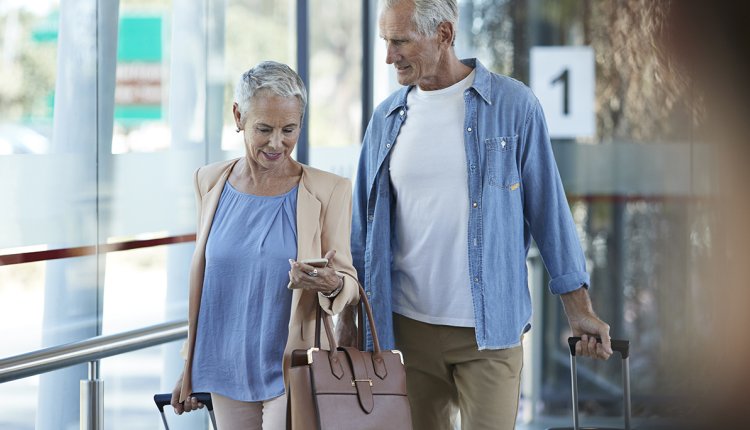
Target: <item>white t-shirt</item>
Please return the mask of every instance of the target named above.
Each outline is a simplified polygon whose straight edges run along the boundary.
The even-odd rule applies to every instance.
[[[473,70],[465,79],[447,88],[433,91],[422,91],[418,87],[410,91],[407,100],[407,116],[390,156],[390,177],[396,199],[393,287],[393,311],[409,318],[433,324],[469,327],[475,326],[468,262],[468,225],[469,209],[467,160],[464,145],[464,127],[465,113],[464,92],[473,82],[475,74]]]

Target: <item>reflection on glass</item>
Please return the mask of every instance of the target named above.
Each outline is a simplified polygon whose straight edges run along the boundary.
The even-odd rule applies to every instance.
[[[36,417],[39,412],[36,407],[39,383],[39,377],[37,376],[0,384],[0,396],[3,400],[4,405],[0,414],[0,428],[11,430],[26,430],[35,428]]]
[[[161,246],[157,247],[110,253],[106,255],[106,273],[104,283],[103,316],[103,326],[102,331],[104,335],[118,333],[160,323],[165,321],[164,315],[167,281],[167,247]]]
[[[310,39],[309,43],[310,63],[309,115],[306,120],[309,133],[309,165],[349,178],[354,178],[361,142],[361,113],[362,45],[361,14],[362,2],[345,0],[327,1],[311,1],[310,10]]]
[[[151,152],[168,148],[170,143],[170,134],[167,120],[169,93],[169,71],[170,21],[171,1],[144,2],[136,0],[122,0],[120,3],[115,90],[114,129],[112,144],[112,154],[120,154],[130,152]]]
[[[311,153],[321,147],[342,147],[360,144],[362,55],[361,42],[361,2],[346,0],[329,1],[315,0],[310,4],[310,53],[311,85],[310,92],[309,124]]]
[[[278,61],[296,69],[295,26],[296,0],[265,1],[259,0],[226,0],[225,55],[225,81],[224,102],[222,106],[223,122],[221,148],[226,151],[243,151],[242,135],[235,132],[236,127],[232,115],[233,90],[241,74],[256,64],[266,60]]]
[[[44,304],[45,263],[41,262],[4,266],[0,266],[0,340],[0,358],[7,357],[38,349],[42,347],[42,319]]]
[[[0,7],[0,108],[0,184],[0,201],[5,202],[0,213],[0,249],[45,244],[44,240],[34,235],[34,230],[39,228],[44,215],[45,205],[41,203],[50,192],[39,185],[46,179],[45,171],[51,167],[49,163],[43,163],[41,158],[31,156],[49,153],[52,146],[54,97],[57,64],[59,13],[56,1],[36,2],[11,2]],[[18,169],[18,163],[28,161],[27,169]],[[37,213],[31,218],[28,213]],[[41,174],[33,174],[34,170]]]
[[[105,382],[103,386],[105,399],[103,420],[108,430],[153,429],[162,428],[161,418],[153,400],[153,394],[170,392],[175,380],[164,380],[164,363],[177,363],[181,360],[177,353],[182,341],[163,345],[108,358],[101,361],[101,373]],[[206,416],[203,410],[180,416],[174,414],[171,407],[167,407],[164,411],[171,429],[207,429]]]
[[[57,37],[59,16],[56,7],[57,2],[47,1],[24,5],[20,2],[0,8],[0,74],[3,78],[0,84],[0,155],[21,154],[42,154],[48,152],[52,131],[52,118],[56,69]],[[0,169],[0,179],[4,175]]]

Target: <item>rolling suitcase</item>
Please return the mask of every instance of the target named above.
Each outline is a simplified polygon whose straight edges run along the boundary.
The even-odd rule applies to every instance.
[[[171,393],[167,393],[163,394],[154,394],[154,401],[158,409],[159,409],[165,430],[169,430],[169,428],[164,411],[164,407],[171,404]],[[208,411],[209,416],[214,430],[218,430],[216,424],[212,401],[211,397],[209,393],[193,393],[192,396],[197,398],[200,402],[204,404]]]
[[[629,340],[613,340],[611,340],[612,351],[620,353],[622,360],[623,402],[625,430],[631,430],[630,420],[631,416],[630,389],[629,354]],[[577,375],[575,350],[575,346],[581,337],[571,337],[567,339],[570,352],[573,416],[573,427],[561,427],[549,428],[546,430],[624,430],[620,428],[590,427],[580,427],[578,412],[578,398]]]

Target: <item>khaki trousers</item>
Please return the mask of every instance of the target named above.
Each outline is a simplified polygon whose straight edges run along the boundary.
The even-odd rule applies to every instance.
[[[456,427],[457,413],[460,409],[461,430],[514,430],[518,408],[523,351],[521,346],[500,350],[478,350],[474,328],[434,325],[413,320],[394,313],[394,325],[397,348],[404,354],[408,395],[410,403],[414,430],[452,430]]]
[[[282,430],[286,428],[286,394],[263,402],[247,402],[235,400],[215,393],[211,393],[218,430]]]

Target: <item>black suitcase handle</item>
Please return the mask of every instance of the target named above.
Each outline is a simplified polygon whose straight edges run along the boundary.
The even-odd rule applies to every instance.
[[[612,350],[620,353],[622,360],[623,402],[623,410],[625,430],[631,430],[630,376],[629,363],[629,340],[617,340],[613,339],[611,342]],[[573,427],[557,428],[552,428],[547,430],[615,430],[598,427],[581,427],[579,421],[578,398],[577,373],[575,346],[581,339],[580,337],[568,337],[568,345],[570,350],[571,380],[573,411]],[[601,339],[597,337],[597,342],[601,342]]]
[[[172,393],[164,393],[162,394],[154,394],[154,402],[161,413],[164,407],[171,404]],[[209,411],[213,411],[213,406],[211,397],[209,393],[192,393],[190,397],[196,397],[198,401],[202,403],[206,406]]]
[[[153,398],[156,405],[159,410],[165,430],[169,430],[169,426],[164,411],[164,407],[171,404],[172,393],[163,393],[161,394],[155,394]],[[215,415],[214,416],[212,399],[210,393],[203,393],[192,393],[190,397],[196,397],[198,401],[202,403],[207,407],[209,416],[214,430],[217,430]]]
[[[629,357],[629,340],[622,340],[612,339],[611,342],[612,351],[620,353],[622,359],[625,359]],[[568,345],[572,356],[576,356],[575,350],[576,343],[581,340],[581,337],[568,337]],[[597,343],[602,343],[601,337],[596,337]]]

